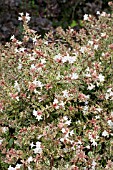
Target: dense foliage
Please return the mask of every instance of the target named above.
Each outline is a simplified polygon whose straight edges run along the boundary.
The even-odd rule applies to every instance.
[[[92,16],[85,13],[83,23],[85,29],[81,29],[78,34],[75,30],[70,28],[65,31],[60,27],[56,29],[56,32],[50,32],[42,39],[35,31],[30,29],[27,22],[30,21],[30,17],[27,12],[25,16],[21,12],[18,19],[23,22],[24,31],[22,41],[17,40],[14,35],[11,38],[11,42],[1,46],[0,51],[1,60],[0,67],[1,71],[0,90],[0,126],[1,124],[0,133],[1,134],[0,141],[0,169],[9,170],[27,170],[44,170],[48,169],[53,170],[95,170],[112,169],[113,165],[113,79],[113,32],[112,28],[113,24],[113,14],[101,13],[97,12],[99,20]],[[113,4],[109,3],[111,7]]]

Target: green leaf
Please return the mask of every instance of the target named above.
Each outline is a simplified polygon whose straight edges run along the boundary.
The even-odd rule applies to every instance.
[[[99,152],[101,149],[101,144],[98,144],[96,151]]]
[[[14,138],[11,138],[9,141],[9,147],[13,147],[12,146],[14,142]]]
[[[92,157],[93,155],[91,151],[89,151],[88,154],[89,157]]]
[[[77,25],[77,22],[74,20],[72,20],[72,24],[71,22],[70,26],[73,27]]]

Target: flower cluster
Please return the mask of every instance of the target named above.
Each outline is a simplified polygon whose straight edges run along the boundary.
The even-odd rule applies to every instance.
[[[83,22],[85,29],[82,29],[78,32],[69,28],[69,29],[65,31],[58,27],[54,36],[52,32],[47,33],[43,39],[27,26],[30,19],[29,14],[23,15],[23,13],[20,14],[19,20],[23,21],[24,31],[22,41],[17,40],[15,36],[11,36],[11,42],[5,45],[0,47],[1,59],[1,63],[0,67],[1,71],[0,89],[0,110],[1,114],[0,127],[1,138],[0,136],[1,164],[2,169],[14,170],[25,169],[31,170],[36,169],[48,169],[55,170],[59,169],[64,170],[85,170],[89,169],[93,170],[110,169],[113,167],[113,150],[112,152],[113,144],[113,73],[113,32],[112,30],[113,14],[101,13],[98,12],[98,19],[92,16],[85,14]],[[32,40],[32,45],[30,44]]]

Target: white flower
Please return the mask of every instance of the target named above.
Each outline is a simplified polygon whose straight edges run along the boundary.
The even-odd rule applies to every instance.
[[[63,64],[64,63],[68,61],[67,55],[66,57],[65,55],[62,59]]]
[[[90,70],[90,68],[88,66],[86,70],[88,73]]]
[[[17,164],[15,168],[15,170],[20,169],[20,167],[23,165],[21,164]]]
[[[81,140],[78,140],[77,144],[79,145],[83,145],[82,144]]]
[[[73,32],[75,30],[72,28],[71,27],[70,32]],[[67,0],[63,0],[65,1]]]
[[[54,60],[57,61],[62,59],[62,57],[60,53],[54,57]]]
[[[65,135],[63,139],[62,137],[60,140],[62,142],[64,142],[65,140],[68,141],[70,140],[66,137],[69,137]]]
[[[85,98],[88,99],[90,98],[90,95],[85,95]],[[89,101],[86,101],[86,105],[87,103]]]
[[[0,141],[0,146],[2,144],[3,140],[2,138]]]
[[[20,88],[18,83],[19,82],[15,81],[14,86],[14,88],[18,90],[18,92],[20,92]]]
[[[64,107],[65,105],[63,101],[62,100],[59,104],[59,106],[60,106]]]
[[[42,151],[41,144],[42,143],[38,141],[37,143],[36,141],[36,147],[37,148],[33,149],[35,154],[43,152]]]
[[[110,92],[110,97],[113,96],[113,92]]]
[[[106,36],[106,32],[102,33],[101,32],[101,37],[105,37]]]
[[[32,149],[35,145],[34,146],[33,142],[30,144],[30,145]]]
[[[37,141],[36,143],[36,147],[40,147],[41,146],[41,142]]]
[[[45,64],[46,62],[45,58],[41,59],[41,64]]]
[[[94,46],[95,51],[96,50],[98,49],[98,45],[96,43]]]
[[[83,107],[83,113],[87,113],[88,109],[88,106],[87,105]]]
[[[105,53],[103,52],[102,51],[102,56],[105,57]]]
[[[75,124],[81,124],[81,121],[79,120],[75,122],[77,123]]]
[[[69,91],[65,90],[61,92],[63,92],[63,97],[64,97],[68,98],[69,96],[68,92]]]
[[[72,79],[78,79],[78,74],[76,73],[72,73],[71,78]]]
[[[32,162],[33,160],[32,156],[30,156],[27,160],[28,163]]]
[[[111,113],[111,117],[113,117],[113,110]]]
[[[8,169],[9,170],[15,170],[15,168],[13,167],[11,167],[11,164]]]
[[[64,142],[65,138],[61,138],[60,141],[63,142]]]
[[[97,142],[95,140],[92,136],[91,131],[89,134],[89,138],[92,143],[93,146],[97,146]],[[96,136],[96,140],[98,137],[99,136]]]
[[[37,114],[36,119],[38,119],[39,122],[42,118],[42,115],[38,115]]]
[[[101,108],[96,108],[96,111],[100,112],[104,109]]]
[[[33,115],[37,118],[35,119],[38,119],[39,122],[42,118],[42,115],[37,113],[39,112],[34,109],[33,111]]]
[[[103,82],[104,80],[104,76],[101,74],[99,74],[98,78],[100,82]]]
[[[109,99],[110,96],[112,98],[109,100],[113,100],[113,95],[112,88],[108,88],[105,98],[108,99]]]
[[[31,21],[30,20],[31,17],[29,17],[29,13],[26,13],[26,17],[27,21]]]
[[[113,88],[108,88],[107,92],[110,93],[112,89]]]
[[[92,170],[95,170],[95,167],[97,164],[93,159],[92,164]]]
[[[64,133],[66,132],[65,128],[62,128],[61,132],[62,130],[62,133]]]
[[[91,74],[90,73],[86,73],[85,76],[87,77],[91,77]]]
[[[8,127],[2,127],[2,132],[4,133],[8,131]]]
[[[97,11],[96,14],[99,15],[100,15],[100,11]]]
[[[87,145],[86,148],[89,149],[90,149],[90,145]]]
[[[101,16],[105,17],[106,16],[106,12],[102,12],[101,15]]]
[[[66,164],[65,166],[66,170],[68,168],[69,170],[69,164]]]
[[[65,138],[69,140],[68,137],[69,137],[69,133],[70,132],[66,133]]]
[[[110,127],[113,128],[113,122],[110,120],[107,121],[107,122]]]
[[[84,20],[88,20],[89,18],[88,14],[85,14],[84,16]]]
[[[19,101],[19,97],[17,96],[16,95],[16,100]]]
[[[28,166],[28,170],[33,170],[29,167],[31,166]]]
[[[109,99],[110,96],[107,92],[105,95],[106,100]]]
[[[56,78],[57,80],[61,80],[60,79],[62,76],[61,77],[60,72],[58,72]]]
[[[48,41],[45,41],[44,44],[47,45],[48,45]]]
[[[92,145],[95,146],[97,146],[97,142],[93,139],[92,141]]]
[[[90,90],[94,89],[95,88],[95,84],[94,86],[92,83],[90,83],[87,89]]]
[[[34,108],[33,113],[34,114],[32,115],[37,116],[37,112]]]
[[[15,39],[15,36],[13,34],[10,39],[11,40]]]
[[[18,53],[20,51],[16,48],[14,49],[15,53]]]
[[[62,62],[64,63],[68,61],[70,64],[74,63],[76,60],[76,56],[70,57],[72,56],[69,56],[68,52],[67,55],[63,57],[62,58]]]
[[[74,57],[69,57],[68,60],[70,64],[74,63],[76,60],[76,56],[72,56]]]
[[[79,51],[83,54],[86,50],[86,47],[81,47]]]
[[[23,20],[22,17],[18,17],[18,20],[21,21]]]
[[[39,139],[44,136],[42,135],[38,135],[37,139]]]
[[[62,118],[66,121],[69,119],[67,118],[69,117],[65,116]]]
[[[33,82],[34,85],[37,86],[38,82],[35,77],[35,80]]]
[[[57,98],[56,101],[54,99],[53,106],[56,108],[54,109],[59,109],[59,106],[57,102]]]
[[[93,41],[89,40],[88,43],[89,44],[93,45],[95,43]]]
[[[85,105],[88,105],[89,102],[87,101],[85,101]]]
[[[93,41],[89,40],[88,43],[89,44],[92,46],[94,43]]]
[[[58,99],[55,98],[53,104],[58,104]]]
[[[17,70],[21,70],[22,66],[22,65],[23,64],[19,63],[17,68],[19,69]]]
[[[22,44],[22,42],[17,40],[17,44],[20,45]]]
[[[70,132],[70,136],[74,135],[74,131],[72,129]]]
[[[36,68],[34,64],[31,64],[31,69],[35,69]]]
[[[30,56],[30,60],[33,61],[36,59],[32,56]],[[35,54],[34,53],[34,55],[35,55]]]
[[[65,123],[65,124],[70,125],[71,124],[71,120],[67,120]]]
[[[43,82],[37,81],[37,86],[41,88],[44,86],[42,83]]]
[[[35,154],[43,152],[42,151],[42,149],[40,148],[36,148],[34,149],[33,149]]]
[[[97,163],[93,160],[92,165],[92,166],[96,166]]]
[[[18,14],[21,16],[25,15],[24,14],[23,12]]]
[[[95,116],[96,119],[100,119],[100,116],[98,115]]]
[[[83,110],[84,108],[84,111],[88,111],[88,106],[86,106],[88,105],[84,106]]]
[[[54,99],[53,106],[56,108],[54,109],[59,109],[58,100],[56,99]]]
[[[33,39],[32,37],[33,43],[35,43],[37,42],[37,38],[35,36]]]
[[[36,80],[36,77],[35,80],[33,82],[34,85],[40,87],[41,89],[44,85],[43,86],[42,82]]]
[[[25,50],[24,46],[23,48],[22,46],[19,50],[20,52],[24,52]]]
[[[30,17],[28,13],[27,12],[25,18],[27,23],[28,22],[29,22],[31,17]],[[23,16],[24,16],[23,12],[18,14],[20,14],[20,17],[18,17],[18,20],[22,21],[23,20]]]
[[[102,132],[102,136],[107,137],[105,136],[109,137],[109,133],[105,130]]]

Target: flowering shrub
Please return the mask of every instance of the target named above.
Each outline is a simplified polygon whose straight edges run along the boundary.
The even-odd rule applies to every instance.
[[[29,29],[28,24],[30,17],[28,13],[24,16],[21,12],[19,19],[23,21],[24,32],[22,41],[17,40],[14,35],[11,38],[11,42],[5,45],[0,47],[1,59],[0,70],[1,68],[0,93],[0,104],[1,118],[0,122],[1,126],[0,130],[1,134],[0,141],[1,156],[0,163],[1,169],[16,170],[35,170],[43,170],[48,169],[53,170],[57,169],[62,170],[89,170],[112,169],[113,165],[113,79],[113,32],[112,28],[113,16],[102,12],[100,15],[98,11],[99,16],[98,20],[92,16],[85,14],[83,22],[85,29],[81,29],[78,33],[72,29],[64,31],[60,28],[57,29],[55,33],[49,32],[43,39],[38,36],[34,30]]]

